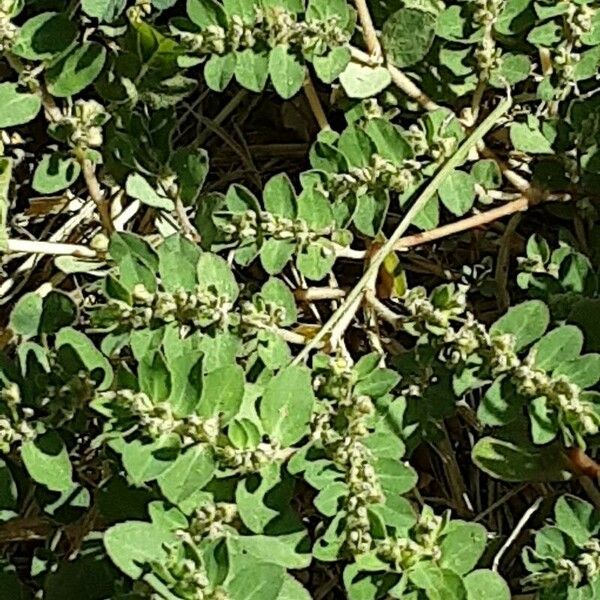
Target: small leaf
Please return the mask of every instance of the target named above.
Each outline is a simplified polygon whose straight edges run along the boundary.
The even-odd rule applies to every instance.
[[[37,15],[26,21],[20,29],[11,47],[11,52],[28,60],[47,60],[55,57],[68,48],[76,37],[77,29],[66,13],[45,12]]]
[[[493,334],[496,333],[509,334],[513,335],[515,340],[515,350],[520,350],[537,340],[543,335],[547,328],[550,320],[549,312],[547,307],[542,301],[536,300],[533,300],[524,302],[509,309],[506,314],[494,323],[489,332]]]
[[[557,502],[555,506],[555,514],[556,526],[562,531],[572,538],[576,545],[581,546],[587,542],[589,538],[597,533],[600,526],[600,515],[596,512],[591,504],[573,496],[567,495],[563,495]]]
[[[350,98],[367,98],[375,96],[386,88],[391,82],[391,76],[388,70],[384,67],[372,67],[356,63],[350,62],[345,69],[340,75],[339,79],[345,91]]]
[[[173,200],[158,192],[152,187],[144,177],[137,173],[132,173],[128,178],[126,184],[126,191],[128,195],[139,200],[143,203],[149,206],[170,211],[174,209],[174,204]]]
[[[270,51],[269,60],[269,73],[274,87],[278,94],[284,99],[288,99],[294,96],[301,89],[306,74],[304,64],[300,57],[290,51],[289,47],[285,45],[278,45]]]
[[[80,171],[80,164],[71,157],[66,158],[56,152],[54,153],[45,155],[37,166],[33,177],[32,186],[34,190],[42,194],[53,194],[67,188],[79,177]]]
[[[530,154],[553,154],[554,152],[550,143],[540,130],[538,121],[532,120],[527,123],[512,123],[510,129],[510,138],[515,149]]]
[[[552,375],[564,375],[573,383],[584,389],[594,386],[600,379],[600,354],[587,354],[573,360],[559,364],[554,371]]]
[[[287,218],[292,219],[296,216],[296,195],[290,180],[286,173],[281,173],[268,180],[263,189],[263,200],[266,210],[273,214]]]
[[[314,402],[314,395],[309,371],[305,367],[295,366],[290,366],[276,375],[267,385],[260,406],[260,417],[266,431],[272,438],[277,440],[284,446],[289,446],[299,441],[308,431],[308,426]]]
[[[475,199],[475,181],[472,175],[459,170],[454,170],[448,176],[440,185],[438,189],[438,193],[443,204],[456,216],[462,216],[468,212],[472,207]]]
[[[394,65],[402,68],[413,65],[423,60],[431,47],[435,36],[436,18],[432,13],[410,8],[401,8],[388,18],[382,30],[382,42],[386,55]]]
[[[531,348],[530,353],[534,358],[534,362],[537,367],[550,372],[564,362],[574,360],[580,355],[583,345],[583,335],[577,327],[572,325],[565,325],[549,332],[542,338]]]
[[[41,100],[39,95],[31,93],[24,93],[18,92],[18,88],[16,84],[12,83],[0,83],[0,128],[5,128],[23,124],[28,122],[36,117],[41,107]]]
[[[33,337],[37,335],[41,319],[43,303],[42,297],[33,291],[25,294],[18,300],[10,314],[9,325],[10,329],[16,334],[23,336],[25,339]]]
[[[204,289],[208,289],[213,288],[217,294],[221,294],[227,296],[232,303],[237,299],[239,292],[239,288],[234,276],[227,262],[221,257],[217,255],[209,253],[203,253],[198,261],[197,270],[198,279],[200,286]]]
[[[450,569],[460,575],[464,575],[473,569],[479,560],[485,549],[487,537],[485,528],[479,524],[456,520],[450,522],[445,532],[445,534],[440,546],[441,553],[440,566]]]
[[[49,69],[46,74],[48,85],[48,91],[53,95],[59,97],[67,97],[77,94],[93,83],[102,71],[106,58],[106,49],[101,45],[90,42],[86,42],[72,51],[60,62]]]
[[[103,379],[98,385],[98,390],[102,391],[109,388],[113,379],[113,370],[107,358],[99,351],[88,337],[83,333],[71,327],[61,329],[57,334],[55,344],[57,349],[67,345],[71,347],[77,354],[83,364],[90,373],[98,369],[102,371],[103,375]]]
[[[174,461],[171,466],[158,477],[157,481],[163,495],[171,502],[181,508],[211,480],[215,469],[215,462],[211,451],[205,446],[197,445],[189,448]]]
[[[237,53],[235,69],[235,76],[239,84],[251,91],[258,93],[264,89],[269,73],[269,56],[267,52],[258,52],[253,49],[246,49]]]
[[[157,251],[159,262],[159,272],[163,285],[167,291],[175,291],[180,288],[191,292],[197,284],[197,276],[196,271],[201,252],[197,246],[179,234],[175,234],[166,238]]]
[[[218,92],[223,92],[229,84],[234,74],[236,67],[236,57],[235,53],[231,52],[221,56],[216,54],[211,55],[204,67],[204,75],[206,83],[211,90]]]
[[[53,430],[32,441],[25,442],[21,449],[21,455],[26,469],[33,480],[45,486],[50,490],[60,492],[73,488],[72,473],[72,467],[67,450],[61,437]]]
[[[507,584],[498,573],[488,569],[478,569],[464,576],[463,582],[467,591],[467,600],[510,600],[511,596],[510,590]]]
[[[238,412],[242,403],[244,394],[245,378],[243,369],[237,364],[217,368],[205,374],[202,381],[202,394],[197,408],[198,414],[205,417],[218,416],[223,424],[228,423]]]
[[[119,569],[133,579],[137,579],[142,575],[144,566],[150,562],[159,562],[164,560],[167,555],[164,546],[176,539],[174,534],[166,529],[150,523],[139,521],[127,521],[110,527],[104,534],[103,539],[107,554]]]

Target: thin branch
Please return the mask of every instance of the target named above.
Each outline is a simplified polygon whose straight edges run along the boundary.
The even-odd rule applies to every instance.
[[[345,297],[346,291],[342,289],[330,287],[317,288],[313,287],[314,288],[298,289],[294,290],[294,295],[297,300],[303,302],[309,302],[323,300],[327,300],[340,299]]]
[[[110,203],[105,197],[95,173],[95,166],[89,159],[84,156],[78,156],[84,178],[91,198],[95,204],[98,210],[103,229],[110,236],[115,230],[110,211]]]
[[[348,315],[360,305],[366,288],[377,274],[386,256],[393,250],[403,234],[423,207],[436,192],[449,175],[465,158],[476,145],[496,124],[498,119],[508,111],[512,103],[511,98],[505,98],[472,133],[463,143],[455,153],[439,170],[410,208],[389,239],[376,253],[373,257],[370,264],[357,284],[348,295],[345,301],[334,313],[328,321],[311,341],[296,357],[292,363],[300,364],[319,344],[328,333],[338,328],[338,323],[348,323]]]
[[[516,539],[531,517],[539,508],[543,500],[543,497],[538,497],[536,501],[527,509],[504,544],[493,559],[492,570],[497,572],[502,557]]]
[[[184,234],[194,242],[201,242],[201,236],[191,222],[186,212],[185,207],[179,195],[175,199],[175,211],[180,225]]]
[[[372,20],[366,0],[355,0],[354,2],[356,6],[359,21],[362,28],[362,34],[369,53],[375,60],[382,56],[381,46]]]
[[[317,123],[321,130],[330,128],[328,120],[321,103],[312,80],[308,73],[303,85],[303,89],[309,105]]]
[[[92,249],[83,245],[51,242],[30,240],[7,239],[7,253],[20,253],[35,254],[72,256],[82,258],[98,258],[98,254]]]
[[[530,200],[526,198],[520,198],[496,208],[483,212],[437,228],[432,230],[401,238],[395,247],[396,250],[405,250],[412,247],[421,245],[465,231],[476,228],[495,221],[503,217],[527,210],[532,204]]]

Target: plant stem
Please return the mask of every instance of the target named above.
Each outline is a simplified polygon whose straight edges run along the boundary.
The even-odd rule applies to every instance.
[[[77,155],[88,190],[90,196],[97,208],[102,226],[106,233],[110,236],[115,230],[110,211],[110,204],[105,197],[102,191],[98,180],[96,176],[94,164],[87,158],[83,154],[83,152],[78,152]]]
[[[308,73],[303,85],[303,89],[309,105],[317,123],[321,130],[331,128],[317,93],[310,75]]]
[[[98,258],[97,252],[92,249],[83,245],[63,243],[58,243],[30,240],[7,239],[7,253],[19,253],[73,256],[83,258]]]
[[[349,294],[344,302],[335,312],[328,321],[311,341],[294,359],[293,364],[298,364],[307,358],[310,353],[340,321],[349,322],[347,313],[352,310],[356,310],[360,303],[366,287],[377,274],[384,259],[396,246],[403,234],[423,207],[437,191],[439,187],[456,167],[462,163],[471,150],[495,125],[498,119],[508,111],[512,103],[511,97],[502,100],[499,104],[471,134],[463,143],[456,152],[441,168],[412,205],[392,235],[373,257],[369,266],[357,284]]]
[[[372,20],[366,0],[355,0],[354,2],[356,6],[359,21],[362,27],[362,34],[369,53],[375,60],[382,56],[381,46]]]

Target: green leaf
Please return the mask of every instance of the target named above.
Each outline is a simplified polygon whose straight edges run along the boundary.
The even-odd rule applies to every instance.
[[[369,237],[375,237],[380,231],[383,226],[389,205],[389,195],[384,192],[377,194],[365,194],[358,197],[353,217],[353,222],[359,232]]]
[[[57,152],[50,154],[45,154],[40,162],[37,166],[33,176],[32,186],[34,190],[42,194],[53,194],[67,188],[76,181],[80,173],[80,164],[71,157],[65,157]]]
[[[294,96],[301,88],[305,78],[306,73],[303,61],[299,56],[291,52],[289,47],[285,45],[278,45],[270,51],[269,60],[269,73],[274,87],[278,94],[284,99],[288,99]]]
[[[520,54],[512,54],[508,53],[501,56],[500,67],[491,74],[490,83],[495,87],[504,89],[507,83],[510,85],[515,85],[525,80],[529,77],[532,67],[531,61],[526,55]]]
[[[471,523],[459,520],[452,520],[448,526],[440,546],[441,556],[439,563],[443,568],[450,569],[460,575],[464,575],[473,569],[479,560],[485,549],[487,537],[485,528],[481,525],[477,523]]]
[[[512,123],[510,127],[510,139],[515,149],[528,154],[553,154],[554,151],[549,140],[544,135],[540,129],[539,122],[534,118],[530,118],[527,123]]]
[[[564,375],[573,383],[584,389],[594,386],[600,379],[600,354],[587,354],[575,359],[565,362],[561,362],[554,371],[552,375]]]
[[[189,448],[174,461],[171,466],[161,473],[157,480],[158,484],[163,495],[171,502],[182,509],[212,478],[215,468],[215,462],[212,452],[205,446],[197,445]]]
[[[221,5],[214,0],[187,0],[186,6],[188,15],[193,22],[202,28],[206,28],[213,25],[220,26],[227,26],[227,20],[226,15]]]
[[[141,201],[142,203],[155,208],[163,209],[169,211],[173,210],[175,206],[173,200],[155,190],[146,179],[137,173],[132,173],[128,178],[126,184],[126,191],[128,195]]]
[[[550,319],[548,308],[542,301],[536,300],[532,300],[524,302],[509,309],[506,314],[494,323],[490,329],[490,333],[494,333],[510,334],[514,336],[515,346],[516,351],[521,350],[540,338],[545,332],[548,326]]]
[[[89,16],[105,22],[112,22],[122,13],[126,6],[126,0],[82,0],[81,5],[83,12]]]
[[[471,169],[471,176],[474,178],[475,182],[482,186],[485,190],[492,190],[499,189],[502,183],[502,174],[497,162],[492,159],[484,159],[476,162]]]
[[[304,251],[298,254],[296,263],[299,270],[306,278],[312,281],[320,281],[326,277],[331,270],[335,261],[335,256],[332,249],[322,244],[313,244]]]
[[[441,184],[438,189],[438,193],[443,204],[456,216],[462,216],[468,212],[473,206],[475,198],[475,181],[472,175],[460,170],[453,170]]]
[[[182,202],[186,205],[190,205],[195,202],[200,194],[209,170],[209,158],[207,153],[204,149],[184,148],[180,148],[174,152],[170,160],[170,164],[177,174],[180,186],[179,191]]]
[[[278,600],[280,592],[284,586],[285,569],[277,565],[267,562],[262,562],[256,561],[247,561],[249,565],[235,571],[233,576],[227,586],[227,592],[230,600]]]
[[[387,19],[382,31],[382,43],[387,57],[395,65],[402,68],[413,65],[424,59],[432,45],[435,36],[436,18],[432,13],[410,8],[401,8]]]
[[[77,28],[66,13],[46,12],[35,16],[25,22],[19,30],[11,48],[11,52],[27,60],[48,60],[55,57],[67,49],[75,39],[77,32]]]
[[[281,173],[268,180],[263,189],[263,200],[266,210],[273,214],[287,218],[292,219],[296,216],[296,195],[290,179],[286,173]]]
[[[368,120],[365,129],[366,133],[374,143],[378,154],[400,166],[405,159],[411,158],[413,154],[411,146],[402,134],[399,128],[384,118],[374,118]]]
[[[428,200],[415,217],[412,222],[413,225],[424,231],[433,229],[439,225],[439,200],[437,195],[434,195]]]
[[[388,70],[384,67],[372,67],[352,62],[350,62],[345,69],[339,76],[340,82],[345,91],[350,98],[367,98],[375,96],[386,88],[391,82],[391,76]]]
[[[107,358],[96,348],[91,340],[83,333],[71,327],[67,327],[60,330],[56,335],[55,346],[58,349],[66,345],[71,347],[77,354],[83,364],[91,374],[98,368],[104,375],[101,381],[98,385],[98,390],[101,391],[108,389],[112,383],[113,379],[113,370]]]
[[[46,74],[48,85],[48,91],[53,95],[59,97],[68,97],[77,94],[93,83],[103,69],[106,58],[106,49],[101,45],[90,42],[86,42],[72,51],[60,62],[49,69]]]
[[[354,167],[366,167],[370,165],[371,159],[375,151],[375,146],[372,140],[361,128],[351,125],[342,132],[338,141],[338,146],[348,161],[349,166]],[[385,134],[383,131],[381,137],[385,139]]]
[[[261,295],[264,300],[271,302],[283,308],[285,312],[280,324],[285,327],[294,324],[298,319],[295,299],[293,294],[285,283],[279,279],[275,278],[270,278],[264,285],[261,290]]]
[[[290,366],[276,375],[267,385],[260,404],[260,418],[268,434],[284,446],[289,446],[299,441],[308,431],[308,427],[315,398],[312,387],[310,372],[305,367],[297,366]]]
[[[21,449],[21,456],[25,467],[33,480],[45,486],[51,491],[62,492],[73,488],[72,473],[72,467],[67,450],[61,437],[54,431],[50,431],[34,440],[25,442]]]
[[[77,307],[71,297],[64,293],[56,290],[52,290],[44,297],[39,327],[39,333],[53,334],[63,327],[71,325],[76,321],[77,315]]]
[[[23,336],[24,340],[37,335],[40,324],[42,314],[43,300],[41,296],[33,291],[25,294],[18,300],[10,314],[9,325],[10,329],[16,334]]]
[[[559,427],[554,411],[550,407],[546,397],[539,397],[530,402],[528,406],[529,415],[531,420],[531,432],[534,443],[540,445],[549,443],[556,437]]]
[[[164,561],[167,555],[164,545],[176,540],[175,535],[166,529],[150,523],[139,521],[127,521],[110,527],[104,534],[103,541],[108,555],[118,568],[128,576],[134,579],[140,578],[147,563]]]
[[[226,424],[237,414],[242,403],[244,394],[245,378],[243,369],[238,365],[233,364],[215,369],[205,374],[202,381],[202,394],[197,410],[200,415],[206,417],[219,415],[221,423]]]
[[[597,533],[600,526],[600,515],[596,512],[591,504],[573,496],[567,495],[563,495],[557,502],[555,506],[555,516],[556,526],[570,537],[577,546],[581,546],[587,542],[589,538]]]
[[[41,107],[41,100],[39,95],[31,93],[24,93],[18,92],[18,86],[13,83],[0,83],[0,128],[6,128],[27,123],[36,117]]]
[[[413,489],[417,482],[417,473],[409,466],[395,459],[381,458],[375,461],[374,466],[377,476],[386,495],[393,495],[404,494]]]
[[[174,445],[175,439],[164,439],[150,444],[143,444],[138,440],[128,443],[121,441],[117,442],[119,447],[117,449],[121,452],[122,462],[129,479],[133,485],[140,486],[155,479],[171,466],[178,450]]]
[[[425,591],[428,600],[466,600],[466,591],[459,575],[447,569],[442,569],[427,561],[421,561],[410,570],[408,574],[410,581],[417,587]]]
[[[583,335],[578,327],[571,325],[565,325],[549,332],[534,345],[530,351],[530,355],[534,357],[534,364],[539,368],[550,372],[564,362],[573,360],[580,356],[583,345]]]
[[[10,518],[16,516],[18,508],[18,490],[12,474],[5,461],[0,459],[0,521],[6,520],[6,517]]]
[[[510,600],[511,596],[510,590],[507,584],[498,573],[488,569],[478,569],[468,574],[463,578],[463,582],[467,591],[467,600]]]
[[[310,565],[312,558],[311,553],[306,551],[310,548],[305,532],[301,531],[275,536],[259,535],[234,537],[230,542],[231,553],[240,553],[247,554],[258,560],[275,564],[279,566],[291,569],[305,569]],[[300,550],[303,546],[304,551]]]
[[[253,49],[248,49],[237,52],[237,56],[235,68],[235,76],[239,84],[251,91],[259,93],[264,89],[269,73],[269,54],[266,52],[258,52]]]
[[[157,251],[159,262],[159,274],[166,291],[176,291],[179,287],[191,292],[197,284],[197,277],[196,270],[201,255],[201,251],[196,245],[179,234],[175,234],[166,238]]]
[[[225,90],[229,84],[234,74],[236,67],[236,57],[235,53],[231,52],[221,56],[214,54],[210,56],[204,67],[204,75],[206,83],[210,89],[217,92],[221,92]]]
[[[228,264],[222,257],[209,253],[203,253],[200,257],[197,266],[197,273],[200,286],[204,289],[209,289],[213,288],[217,294],[227,296],[232,303],[237,299],[239,292],[239,288],[234,276]]]
[[[263,244],[260,251],[260,258],[262,266],[269,275],[274,275],[281,272],[293,256],[296,244],[292,241],[273,239],[267,239]]]
[[[484,437],[477,442],[472,451],[472,459],[479,468],[493,477],[508,481],[518,482],[523,481],[544,482],[549,481],[564,481],[570,477],[570,466],[559,443],[548,446],[537,447],[530,443],[523,443],[516,444],[510,441],[489,437]]]
[[[323,56],[315,56],[312,58],[313,66],[318,77],[325,83],[331,83],[336,80],[346,68],[350,62],[351,58],[351,54],[349,49],[341,45],[330,50],[329,53]]]

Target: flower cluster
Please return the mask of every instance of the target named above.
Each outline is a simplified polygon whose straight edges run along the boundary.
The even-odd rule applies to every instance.
[[[228,596],[222,588],[211,586],[206,568],[202,562],[196,548],[189,544],[184,543],[180,545],[171,545],[166,548],[167,556],[163,561],[150,564],[155,575],[167,585],[169,592],[182,600],[228,600]]]
[[[18,28],[12,21],[13,12],[16,4],[15,0],[0,0],[0,52],[7,50],[9,50],[18,32]]]
[[[0,413],[0,453],[8,453],[14,443],[22,443],[35,438],[36,432],[27,420],[33,418],[33,409],[21,406],[21,399],[19,387],[15,383],[11,383],[0,391],[0,405],[3,409]]]
[[[246,474],[255,473],[268,464],[279,461],[288,457],[289,453],[274,442],[260,442],[255,448],[238,448],[231,445],[223,445],[215,448],[218,459],[223,468],[230,469],[238,473]]]
[[[416,288],[406,291],[404,298],[404,308],[408,315],[401,318],[402,327],[408,333],[417,337],[428,334],[431,343],[438,353],[438,358],[452,368],[470,362],[480,364],[481,376],[495,378],[506,375],[521,396],[532,401],[541,397],[546,398],[547,404],[556,413],[558,424],[568,445],[575,443],[581,444],[583,436],[596,434],[600,429],[600,417],[592,404],[586,400],[580,387],[570,382],[566,376],[553,375],[535,366],[535,353],[531,352],[524,358],[519,357],[515,347],[514,336],[497,332],[491,333],[470,313],[466,311],[466,286],[443,286],[436,289],[429,298],[424,288]]]
[[[249,210],[239,213],[222,213],[219,217],[217,224],[230,241],[234,240],[242,244],[251,242],[260,237],[263,241],[270,239],[294,242],[296,246],[295,251],[300,252],[317,242],[323,243],[322,248],[323,252],[333,252],[325,243],[328,239],[339,237],[333,223],[325,227],[316,229],[312,227],[302,218],[288,218],[265,211],[257,212],[253,210]]]
[[[227,27],[212,24],[198,32],[175,30],[183,45],[195,54],[206,55],[214,54],[221,55],[231,52],[262,46],[273,48],[278,45],[286,45],[298,52],[318,56],[326,54],[330,49],[346,45],[349,40],[349,35],[340,25],[338,16],[332,16],[322,20],[296,21],[296,15],[280,7],[255,7],[254,21],[249,23],[240,16],[233,14]]]
[[[318,439],[330,455],[335,464],[344,472],[348,493],[345,503],[346,519],[346,546],[353,555],[370,551],[373,542],[367,507],[384,501],[383,493],[373,466],[371,452],[362,441],[370,432],[367,422],[375,410],[372,400],[367,396],[355,396],[353,387],[356,381],[356,375],[348,361],[340,356],[331,358],[327,369],[320,370],[314,381],[314,387],[317,394],[323,401],[323,411],[313,418],[313,439]],[[335,423],[339,421],[343,423],[341,432]]]
[[[416,181],[416,173],[421,166],[416,161],[406,160],[400,165],[375,153],[371,160],[371,164],[365,167],[352,167],[345,173],[333,173],[328,175],[328,191],[333,194],[336,199],[342,199],[348,196],[360,196],[373,191],[387,189],[401,194],[408,190]]]
[[[600,572],[600,540],[592,537],[579,548],[577,557],[568,558],[564,556],[557,558],[548,558],[538,559],[539,569],[524,579],[524,583],[543,588],[552,586],[561,580],[566,580],[572,587],[577,587],[595,580]]]
[[[480,27],[483,31],[483,36],[475,53],[475,57],[479,70],[481,80],[487,81],[492,73],[498,70],[501,65],[501,57],[502,53],[501,49],[497,47],[493,29],[496,22],[506,4],[506,0],[475,0],[475,10],[473,18],[475,25]]]
[[[120,429],[131,432],[138,431],[144,436],[154,441],[168,435],[178,435],[183,446],[205,443],[215,445],[219,434],[219,422],[216,417],[204,419],[194,414],[180,418],[175,415],[172,405],[168,401],[162,402],[153,402],[145,393],[124,389],[116,391],[110,391],[98,393],[96,406],[101,409],[109,407],[112,423]]]
[[[393,565],[398,572],[403,572],[424,560],[435,562],[441,558],[441,543],[448,520],[448,515],[442,516],[436,516],[429,507],[425,505],[417,523],[413,527],[407,537],[388,537],[378,542],[376,546],[377,556],[382,560]]]
[[[199,543],[205,539],[214,540],[224,536],[227,531],[231,529],[230,525],[237,519],[238,513],[236,504],[221,502],[214,503],[209,502],[196,509],[190,519],[189,525],[185,531],[179,533],[183,536],[189,536],[194,543]]]
[[[100,147],[103,143],[103,136],[102,127],[108,119],[108,115],[102,105],[94,100],[84,100],[80,99],[65,108],[65,113],[61,120],[54,124],[53,128],[61,132],[61,134],[72,147],[82,150]]]

